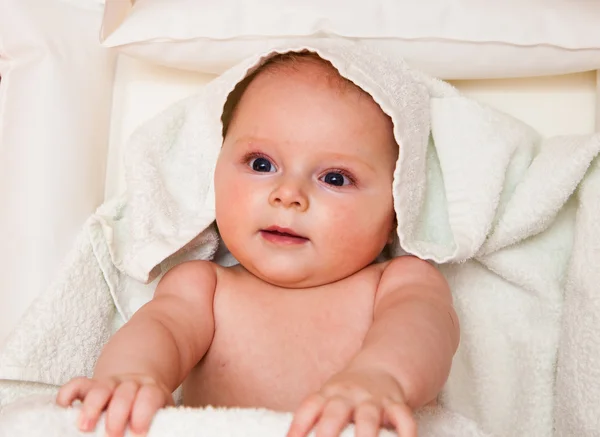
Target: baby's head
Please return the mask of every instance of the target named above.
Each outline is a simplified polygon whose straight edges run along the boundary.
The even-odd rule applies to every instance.
[[[221,237],[233,256],[250,272],[269,283],[289,288],[319,286],[350,276],[373,262],[389,242],[395,225],[392,190],[393,174],[398,153],[391,120],[368,94],[340,75],[330,63],[311,53],[277,55],[239,84],[229,97],[223,116],[224,141],[215,172],[216,218]]]

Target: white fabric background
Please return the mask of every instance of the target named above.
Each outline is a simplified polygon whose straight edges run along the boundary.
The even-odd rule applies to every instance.
[[[128,136],[143,121],[171,103],[196,91],[212,77],[153,65],[124,56],[120,57],[116,77],[113,85],[114,54],[98,46],[98,34],[101,11],[91,3],[58,0],[0,0],[0,73],[3,77],[0,87],[0,270],[0,343],[32,300],[47,287],[83,221],[103,200],[117,194],[122,188],[121,153]],[[595,117],[600,127],[600,85],[594,71],[563,76],[515,79],[454,81],[468,95],[491,104],[524,120],[545,135],[594,132]],[[47,6],[40,8],[40,1]]]
[[[512,78],[563,74],[596,69],[600,64],[600,35],[597,30],[600,19],[600,3],[594,0],[536,0],[499,2],[476,0],[369,0],[286,0],[284,9],[280,0],[263,0],[251,2],[244,0],[138,0],[132,0],[107,0],[102,32],[103,44],[138,58],[175,68],[217,74],[257,52],[283,44],[290,38],[334,36],[354,39],[391,56],[401,55],[414,67],[432,76],[448,79]]]
[[[223,103],[226,79],[215,79],[213,90],[216,101],[208,96],[208,107],[198,101],[189,105],[189,99],[153,122],[150,129],[139,135],[129,158],[128,179],[134,192],[161,192],[163,188],[184,181],[181,192],[172,193],[175,207],[164,207],[163,196],[135,196],[128,201],[124,211],[117,204],[105,205],[103,217],[118,226],[112,232],[103,225],[104,219],[89,229],[80,253],[61,287],[38,302],[37,311],[29,313],[29,323],[4,351],[1,368],[8,379],[21,374],[36,375],[44,371],[43,382],[64,382],[69,375],[91,372],[95,356],[90,349],[81,350],[80,344],[99,345],[103,343],[110,328],[111,300],[105,277],[118,299],[119,309],[131,308],[127,296],[139,297],[139,287],[117,272],[107,251],[110,246],[118,266],[137,278],[145,278],[150,270],[174,250],[183,245],[213,219],[211,194],[204,189],[211,184],[204,178],[206,166],[212,167],[219,148],[218,105]],[[477,328],[465,330],[465,340],[457,361],[459,375],[468,375],[458,386],[458,397],[463,399],[460,409],[471,417],[479,411],[477,417],[505,435],[520,429],[530,434],[547,436],[551,427],[552,389],[554,354],[557,337],[557,308],[561,268],[570,237],[568,232],[559,232],[567,240],[557,246],[547,245],[543,236],[541,248],[534,240],[525,243],[537,260],[531,268],[522,269],[522,252],[513,246],[503,255],[480,259],[495,273],[504,271],[509,291],[494,294],[499,303],[508,307],[516,305],[524,310],[516,314],[488,310],[493,297],[480,291],[499,291],[499,281],[486,280],[484,290],[471,285],[481,283],[467,280],[468,274],[482,271],[459,266],[446,266],[466,273],[450,276],[457,287],[456,277],[461,276],[468,288],[466,294],[457,289],[457,308],[462,309],[465,325]],[[423,130],[410,127],[400,132],[399,139],[412,159],[400,161],[405,165],[397,175],[399,225],[406,231],[399,235],[422,235],[413,247],[410,239],[404,241],[407,248],[423,249],[439,240],[450,241],[438,233],[451,228],[457,244],[442,250],[437,256],[443,258],[452,254],[460,258],[477,249],[495,215],[492,209],[480,215],[480,205],[495,205],[498,193],[510,195],[512,190],[501,190],[497,183],[487,184],[488,172],[464,164],[488,156],[487,165],[506,162],[509,156],[515,157],[517,174],[529,167],[527,157],[536,151],[531,134],[521,124],[480,108],[469,98],[432,99],[432,122],[446,193],[442,198],[434,194],[427,202],[429,212],[448,210],[448,215],[434,213],[438,220],[426,213],[417,223],[414,205],[419,205],[422,182],[411,179],[415,162],[423,162],[423,149],[415,146],[413,131],[422,139]],[[569,139],[554,141],[548,152],[542,152],[531,165],[531,172],[542,177],[525,179],[515,193],[520,201],[506,204],[498,228],[482,253],[487,253],[543,228],[550,223],[540,215],[554,211],[572,188],[561,189],[559,180],[565,181],[562,170],[575,164],[583,172],[581,153],[572,151],[579,141],[569,135]],[[366,75],[393,77],[392,64],[382,62],[383,69],[367,64],[351,50],[341,50],[339,56],[330,54],[342,71],[353,70],[357,81],[371,90],[377,89],[377,78]],[[111,235],[121,236],[126,239],[156,235],[148,244],[129,246],[132,250],[122,251],[110,243],[109,247],[102,243],[105,239],[112,240]],[[181,131],[173,137],[172,122],[174,114],[186,115]],[[392,113],[394,105],[403,105],[402,101],[380,95],[376,98]],[[192,167],[165,158],[170,152],[192,158]],[[433,93],[452,96],[455,91],[426,80]],[[384,83],[394,97],[397,90],[404,90],[405,80]],[[102,255],[101,269],[87,269],[91,254]],[[509,357],[520,357],[518,377],[510,370],[514,368]],[[465,180],[471,180],[469,187],[480,187],[464,199]],[[512,404],[537,407],[513,412],[506,410]],[[503,217],[521,218],[521,226],[513,227]],[[519,380],[531,382],[531,390],[519,390]],[[407,126],[423,126],[414,117],[408,116]],[[133,220],[137,232],[129,237],[126,228]],[[236,80],[242,72],[235,68],[227,77]],[[523,146],[515,156],[510,152],[511,144]],[[525,289],[527,293],[514,293],[513,283]],[[194,147],[197,138],[206,138],[206,144]],[[482,304],[481,311],[474,311],[470,303]],[[498,348],[490,348],[490,338],[496,338]],[[554,223],[552,229],[565,224],[564,218]],[[143,295],[150,299],[152,290],[151,284]],[[570,206],[566,212],[568,225],[573,210]],[[498,359],[489,360],[494,351],[500,351]],[[588,143],[596,154],[597,140]],[[159,178],[148,178],[148,173],[161,173]],[[572,357],[579,369],[582,364],[578,357]],[[196,148],[207,146],[207,150],[198,154]],[[416,101],[414,114],[422,114]],[[533,301],[530,291],[542,297]],[[432,234],[423,229],[433,224]],[[464,215],[461,206],[474,214]],[[539,272],[532,282],[531,271]],[[403,114],[395,114],[398,120],[405,119]],[[412,77],[401,75],[411,84]],[[531,199],[541,199],[540,203],[531,203]],[[476,396],[481,402],[470,402]],[[482,148],[490,151],[479,155]],[[557,175],[545,182],[546,176]],[[491,376],[488,369],[497,369]],[[590,239],[595,234],[585,232]],[[51,336],[50,342],[41,339]]]
[[[600,131],[600,70],[599,70],[597,71],[596,72],[596,105],[595,110],[596,116],[595,129],[596,131]]]
[[[61,0],[0,0],[0,155],[0,343],[33,299],[47,287],[85,219],[103,199],[107,152],[109,119],[116,54],[99,46],[98,31],[102,16],[102,5],[96,0],[65,1]]]

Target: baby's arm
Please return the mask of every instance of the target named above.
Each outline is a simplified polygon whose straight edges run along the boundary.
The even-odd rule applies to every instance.
[[[454,309],[450,289],[440,272],[428,263],[415,257],[406,256],[397,258],[389,264],[382,276],[375,300],[374,321],[364,341],[361,351],[352,362],[352,368],[376,367],[391,374],[400,385],[404,393],[405,401],[411,408],[417,409],[436,399],[448,377],[453,357],[459,343],[460,333],[458,319]]]
[[[162,279],[158,285],[152,300],[137,311],[132,317],[109,341],[103,349],[95,368],[93,379],[76,378],[61,388],[57,397],[57,404],[65,406],[69,405],[76,399],[81,399],[83,403],[80,420],[82,430],[93,430],[102,410],[107,409],[106,423],[108,435],[121,435],[128,421],[133,431],[144,433],[157,409],[173,402],[171,393],[179,386],[192,369],[202,358],[211,344],[214,332],[213,299],[216,286],[216,271],[210,263],[202,261],[194,261],[174,267]]]
[[[290,436],[304,436],[316,423],[317,433],[323,436],[337,436],[348,422],[354,419],[358,434],[374,435],[382,423],[394,426],[401,436],[416,436],[416,427],[411,411],[425,405],[437,397],[448,377],[453,356],[459,344],[459,327],[449,288],[444,278],[433,266],[417,258],[407,256],[394,259],[388,264],[381,278],[375,300],[373,323],[365,338],[362,348],[345,370],[331,378],[318,393],[308,398],[297,411],[290,429]]]

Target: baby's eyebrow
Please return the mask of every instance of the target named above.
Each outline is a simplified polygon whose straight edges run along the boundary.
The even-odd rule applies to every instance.
[[[353,155],[346,154],[340,153],[327,153],[324,157],[326,160],[346,162],[350,161],[357,164],[367,167],[372,171],[376,172],[377,170],[372,166],[368,160],[364,160],[357,156]]]
[[[250,148],[256,145],[268,145],[273,143],[273,141],[266,138],[262,138],[251,136],[244,136],[236,139],[233,143],[236,146],[241,146],[246,148]]]

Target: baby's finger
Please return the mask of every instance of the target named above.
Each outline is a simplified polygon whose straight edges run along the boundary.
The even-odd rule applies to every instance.
[[[315,424],[321,413],[325,404],[325,398],[319,394],[313,394],[303,401],[295,413],[286,437],[306,437]]]
[[[115,390],[108,406],[105,417],[106,429],[108,436],[113,437],[119,437],[123,436],[125,431],[139,386],[137,382],[133,381],[125,381],[118,386]]]
[[[337,437],[350,421],[353,408],[347,400],[340,397],[329,398],[323,410],[323,411],[316,426],[315,437]]]
[[[133,433],[145,435],[149,430],[153,417],[157,411],[168,403],[168,399],[165,399],[165,395],[161,389],[154,385],[144,385],[138,390],[132,409],[130,420],[130,427]]]
[[[81,431],[90,431],[94,429],[101,413],[105,408],[109,401],[113,393],[114,385],[103,384],[101,385],[96,382],[96,383],[89,391],[83,402],[79,418],[79,427]]]
[[[65,407],[70,406],[76,399],[83,400],[94,383],[95,382],[85,377],[79,377],[71,380],[61,387],[57,395],[56,402],[59,406]]]
[[[408,405],[387,401],[384,405],[385,416],[396,430],[399,437],[417,437],[417,426],[412,411]]]
[[[356,408],[354,413],[355,431],[355,437],[376,437],[381,426],[382,420],[382,409],[378,406],[371,402],[363,402]]]

